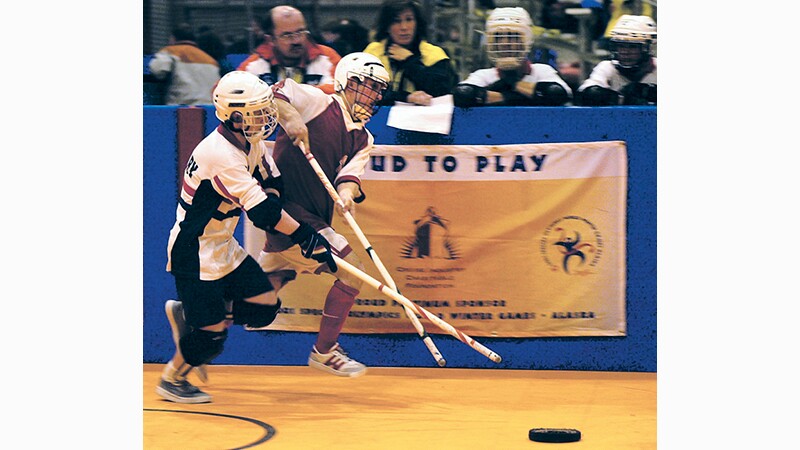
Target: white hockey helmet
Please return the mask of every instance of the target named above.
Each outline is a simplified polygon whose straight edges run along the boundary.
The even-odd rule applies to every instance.
[[[213,93],[213,101],[218,119],[224,122],[229,120],[233,122],[242,124],[242,131],[248,141],[264,140],[274,132],[277,124],[278,112],[271,87],[257,76],[251,73],[243,71],[233,71],[224,75],[219,81]]]
[[[381,61],[376,56],[362,52],[355,52],[344,56],[337,65],[334,76],[334,87],[336,92],[342,94],[346,100],[346,90],[351,90],[354,94],[354,100],[350,107],[351,117],[357,121],[368,120],[377,110],[376,104],[389,85],[390,79],[388,72]],[[356,79],[358,83],[347,83],[352,79]]]
[[[534,40],[532,19],[527,11],[521,7],[502,7],[494,9],[487,19],[485,26],[487,56],[498,69],[514,69],[525,61],[533,45]]]
[[[612,55],[612,60],[617,67],[628,68],[635,68],[652,56],[652,46],[656,44],[657,40],[657,28],[656,23],[651,17],[642,15],[623,15],[618,20],[612,29],[609,36],[610,48]],[[622,55],[619,50],[623,48],[635,48],[639,47],[640,55]]]
[[[342,92],[346,88],[348,79],[356,77],[362,82],[366,78],[370,78],[384,83],[388,85],[390,79],[387,71],[382,62],[374,55],[362,52],[355,52],[344,56],[337,65],[334,76],[335,92]]]

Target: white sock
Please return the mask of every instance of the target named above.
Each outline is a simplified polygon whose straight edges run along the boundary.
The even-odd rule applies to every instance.
[[[173,383],[180,382],[185,380],[191,368],[188,364],[184,363],[179,367],[175,368],[171,359],[165,367],[162,373],[162,379],[169,382]]]

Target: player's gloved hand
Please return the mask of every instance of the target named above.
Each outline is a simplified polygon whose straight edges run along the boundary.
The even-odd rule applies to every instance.
[[[506,92],[510,91],[514,89],[514,83],[509,83],[502,78],[486,86],[486,90],[490,91],[499,92]]]
[[[292,242],[300,246],[302,254],[305,258],[313,259],[321,263],[326,263],[332,272],[336,272],[338,268],[331,252],[329,242],[312,227],[306,223],[300,222],[299,228],[289,236]]]

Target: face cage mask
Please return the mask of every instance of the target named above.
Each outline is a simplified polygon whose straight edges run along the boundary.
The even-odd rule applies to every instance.
[[[364,77],[363,81],[356,78],[350,78],[347,83],[346,90],[354,93],[354,100],[350,109],[354,121],[365,122],[373,116],[379,111],[380,106],[376,104],[386,91],[387,85],[383,80],[368,77]],[[377,90],[371,85],[376,84],[381,87]]]
[[[242,132],[247,140],[252,142],[260,140],[266,140],[273,132],[277,125],[277,119],[278,113],[277,108],[274,102],[269,102],[261,108],[249,111],[240,112],[238,111],[231,115],[231,120],[242,124]]]
[[[527,53],[523,37],[517,32],[512,32],[500,31],[489,34],[487,42],[487,55],[497,68],[501,70],[508,70],[517,68],[527,59]]]
[[[612,56],[612,62],[616,67],[624,69],[637,69],[650,57],[650,44],[641,42],[621,41],[610,40],[610,49]],[[630,57],[620,58],[619,47],[637,48],[639,53],[638,57]]]

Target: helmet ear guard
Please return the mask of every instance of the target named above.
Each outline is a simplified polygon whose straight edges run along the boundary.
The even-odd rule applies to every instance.
[[[234,123],[243,123],[244,119],[242,113],[238,111],[233,111],[235,112],[231,113],[230,118],[229,120]]]

